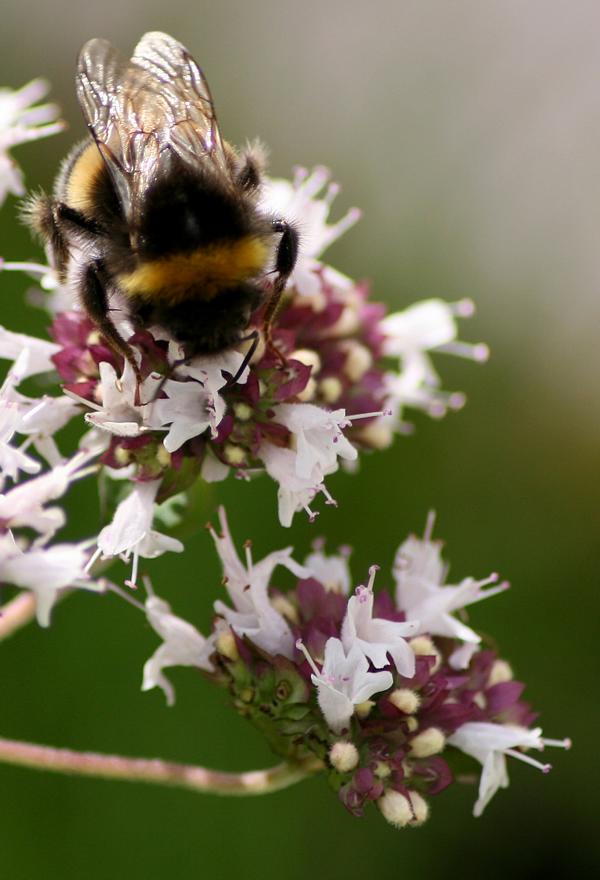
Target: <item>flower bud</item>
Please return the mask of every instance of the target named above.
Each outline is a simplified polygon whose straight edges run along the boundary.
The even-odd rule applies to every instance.
[[[355,705],[355,714],[362,720],[366,719],[369,715],[372,709],[375,705],[375,702],[371,700],[367,700],[359,704]]]
[[[246,458],[246,452],[242,447],[229,443],[224,445],[223,454],[228,463],[234,467],[243,465]]]
[[[378,805],[385,819],[395,827],[400,828],[407,826],[413,819],[413,814],[409,800],[403,795],[394,790],[390,789],[377,801]]]
[[[316,382],[311,376],[308,381],[304,389],[297,394],[297,398],[302,402],[307,402],[313,400],[315,396],[317,387]]]
[[[271,604],[275,609],[292,623],[297,624],[299,620],[298,608],[284,595],[279,594],[273,597]]]
[[[393,443],[394,435],[393,427],[389,424],[385,424],[383,421],[377,420],[361,428],[360,433],[361,441],[367,446],[373,449],[380,450],[388,448]]]
[[[373,363],[373,356],[367,347],[353,340],[347,344],[347,355],[343,370],[345,374],[352,382],[356,382],[360,380]]]
[[[303,364],[312,368],[312,374],[313,376],[319,372],[321,368],[321,360],[317,352],[311,349],[298,349],[289,356],[291,360],[296,360]]]
[[[377,778],[382,779],[388,778],[391,774],[391,769],[390,765],[383,761],[378,761],[373,772]]]
[[[220,654],[234,662],[239,659],[239,654],[234,635],[230,629],[223,629],[216,638],[215,647]]]
[[[427,819],[429,815],[429,806],[426,800],[417,791],[411,791],[408,793],[414,815],[410,825],[417,826],[423,824]]]
[[[131,459],[131,455],[129,450],[121,446],[117,446],[114,451],[114,457],[116,462],[121,466],[127,465]]]
[[[168,467],[171,462],[171,455],[164,446],[163,444],[160,444],[156,452],[156,459],[159,465],[163,467]]]
[[[436,659],[433,668],[432,666],[431,672],[435,672],[441,664],[441,655],[435,646],[433,640],[428,636],[424,635],[420,635],[410,640],[409,644],[416,656],[432,656]]]
[[[420,706],[420,696],[414,691],[407,688],[395,689],[388,697],[389,701],[398,709],[406,714],[414,714]]]
[[[438,728],[430,727],[415,736],[411,741],[410,745],[412,755],[417,758],[423,758],[432,756],[442,751],[445,745],[445,736]]]
[[[360,325],[358,311],[355,305],[350,304],[345,306],[336,322],[329,329],[329,335],[332,337],[343,337],[357,332]]]
[[[233,408],[234,414],[237,419],[241,421],[248,421],[254,416],[254,411],[250,405],[242,401],[235,404]]]
[[[359,761],[359,753],[353,743],[341,741],[337,741],[331,748],[329,752],[329,760],[334,769],[341,773],[347,773],[355,769]]]
[[[489,676],[488,683],[488,687],[491,687],[497,684],[507,682],[513,680],[513,672],[511,666],[506,660],[498,659],[493,663]]]
[[[326,403],[334,403],[339,399],[342,394],[343,390],[342,384],[338,378],[334,376],[330,376],[321,380],[318,385],[319,393]]]

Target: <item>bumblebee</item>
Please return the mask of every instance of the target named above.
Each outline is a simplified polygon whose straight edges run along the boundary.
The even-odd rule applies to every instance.
[[[71,288],[108,343],[131,363],[140,379],[132,349],[110,318],[118,301],[137,330],[158,325],[182,345],[186,357],[219,352],[243,341],[253,310],[266,303],[264,320],[266,340],[272,347],[270,327],[281,295],[298,253],[298,231],[284,219],[265,216],[258,208],[263,162],[260,150],[252,146],[238,152],[221,137],[210,91],[202,71],[184,47],[167,34],[152,32],[143,35],[129,61],[104,39],[92,39],[83,46],[78,59],[76,79],[77,96],[91,137],[75,146],[62,165],[51,197],[43,193],[31,197],[25,208],[26,222],[41,236],[60,280]]]

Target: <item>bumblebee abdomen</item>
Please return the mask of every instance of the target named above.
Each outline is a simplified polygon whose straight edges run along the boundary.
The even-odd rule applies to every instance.
[[[106,167],[101,155],[94,141],[90,141],[73,159],[65,173],[62,182],[63,193],[62,198],[69,206],[86,214],[93,214],[97,205],[96,191],[102,177],[107,175]]]
[[[161,301],[172,304],[189,300],[207,301],[213,299],[222,292],[253,279],[264,270],[269,254],[269,246],[265,238],[257,235],[248,235],[235,240],[220,241],[185,253],[175,253],[151,260],[142,261],[133,271],[119,274],[117,279],[120,288],[126,296],[138,298],[151,302]]]

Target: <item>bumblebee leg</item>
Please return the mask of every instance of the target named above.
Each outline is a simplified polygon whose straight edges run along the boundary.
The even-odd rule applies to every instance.
[[[254,330],[240,340],[242,342],[252,340],[251,344],[246,353],[240,366],[236,372],[228,381],[225,386],[225,389],[229,388],[236,384],[245,370],[248,366],[253,357],[258,345],[260,337],[258,330]]]
[[[61,281],[65,280],[69,254],[68,242],[73,232],[94,237],[99,234],[99,228],[95,222],[85,217],[82,213],[51,197],[42,192],[29,197],[22,210],[22,217],[25,223],[49,246],[55,267]]]
[[[69,226],[77,232],[86,234],[91,237],[95,237],[99,235],[101,230],[96,222],[92,219],[87,217],[80,211],[69,206],[62,202],[55,202],[53,208],[56,225],[67,227]]]
[[[248,146],[242,153],[242,164],[237,173],[236,179],[239,186],[246,191],[251,193],[258,189],[262,179],[262,175],[265,165],[265,157],[263,149],[258,142]]]
[[[24,204],[21,213],[21,218],[49,249],[51,260],[61,280],[64,282],[69,255],[67,242],[56,216],[56,201],[42,191],[30,196]]]
[[[121,336],[109,317],[109,312],[104,269],[102,262],[98,260],[88,265],[83,276],[80,287],[81,302],[87,314],[96,324],[99,330],[111,348],[126,359],[133,369],[137,381],[136,403],[139,403],[139,390],[143,380],[132,349]]]
[[[276,252],[275,269],[277,274],[272,293],[266,308],[264,318],[264,328],[267,347],[285,364],[287,360],[274,343],[272,339],[272,328],[288,278],[294,268],[297,259],[299,238],[297,230],[284,220],[276,220],[273,224],[274,231],[283,232]]]

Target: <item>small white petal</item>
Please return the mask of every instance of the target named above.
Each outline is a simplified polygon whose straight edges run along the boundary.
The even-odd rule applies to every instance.
[[[215,611],[224,617],[239,636],[246,636],[259,647],[273,655],[280,654],[292,659],[294,652],[294,641],[292,633],[285,619],[272,605],[268,593],[268,588],[273,572],[277,566],[282,565],[298,577],[308,577],[308,571],[291,558],[292,547],[270,554],[262,560],[248,567],[241,562],[232,540],[224,509],[220,507],[219,514],[222,535],[211,533],[223,565],[226,587],[235,610],[219,601],[215,603]]]
[[[157,687],[163,689],[169,706],[175,702],[174,688],[162,672],[164,668],[176,666],[192,666],[209,671],[213,669],[209,658],[214,649],[212,639],[206,639],[192,624],[173,614],[168,603],[155,596],[147,598],[145,605],[148,620],[163,642],[144,666],[142,689],[144,691]]]

